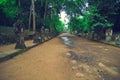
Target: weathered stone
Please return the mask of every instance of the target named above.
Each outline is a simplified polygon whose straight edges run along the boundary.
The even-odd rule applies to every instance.
[[[103,49],[107,51],[110,49]]]
[[[34,35],[34,43],[41,43],[42,42],[41,39],[39,31],[38,33],[37,31]]]
[[[88,65],[83,65],[85,64],[81,65],[78,65],[78,68],[83,71],[88,73],[92,73],[93,72]]]
[[[45,34],[46,40],[50,39],[49,36],[49,29],[46,28],[45,30]]]
[[[77,61],[75,60],[71,60],[72,65],[73,64],[77,64]]]
[[[41,42],[44,42],[45,40],[45,29],[43,25],[42,28],[41,27],[40,32]]]
[[[23,21],[17,20],[18,21],[13,24],[14,28],[14,30],[16,37],[16,44],[15,49],[25,49],[26,47],[24,41],[24,37],[23,28],[24,24],[21,22]]]
[[[93,40],[99,40],[99,35],[97,33],[93,33]]]
[[[112,69],[110,68],[112,67],[109,67],[100,62],[101,63],[98,63],[99,68],[100,67],[110,75],[115,76],[119,76],[119,73],[116,71]]]
[[[77,70],[79,68],[77,66],[73,66],[72,69],[73,70]]]
[[[26,47],[24,41],[24,37],[21,33],[17,38],[17,39],[16,43],[17,41],[15,48],[16,49],[25,49]]]
[[[93,33],[95,32],[91,31],[88,31],[88,39],[92,39],[93,37]]]
[[[78,33],[76,29],[73,33],[75,35],[79,34]]]
[[[115,44],[120,46],[120,35],[117,35],[115,39]]]
[[[66,53],[66,54],[69,58],[71,55],[71,53]]]
[[[106,41],[111,41],[112,39],[113,32],[111,28],[110,28],[108,29],[107,29],[105,33],[106,37]]]
[[[76,73],[76,77],[81,77],[79,78],[84,77],[84,74],[80,73]]]

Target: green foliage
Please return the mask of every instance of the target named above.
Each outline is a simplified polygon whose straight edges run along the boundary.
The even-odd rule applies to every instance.
[[[0,0],[0,5],[2,5],[2,6],[6,4],[7,2],[7,0]]]
[[[37,27],[41,28],[42,25],[45,25],[46,28],[52,28],[58,31],[63,31],[64,29],[64,25],[59,19],[58,13],[59,14],[63,9],[70,17],[70,21],[68,25],[69,29],[69,30],[73,31],[75,30],[79,31],[83,31],[85,32],[89,30],[94,30],[94,28],[99,27],[104,27],[102,28],[111,27],[115,26],[113,25],[119,23],[120,20],[117,18],[119,15],[120,14],[119,0],[83,0],[36,0],[35,3],[36,19]],[[10,23],[11,21],[15,21],[15,16],[18,12],[20,14],[17,18],[23,20],[25,24],[28,24],[31,1],[29,0],[0,0],[0,14],[1,22],[3,18],[8,19],[9,19]],[[80,16],[83,16],[83,18],[80,18]],[[118,21],[118,23],[117,23],[116,18]],[[4,14],[4,18],[2,17]],[[118,5],[117,6],[117,7],[114,6]],[[6,23],[5,21],[4,23]],[[8,24],[10,24],[9,22]]]
[[[0,5],[4,6],[3,7],[3,11],[6,15],[7,16],[11,18],[16,16],[15,15],[19,10],[15,5],[15,0],[1,0],[0,3]]]
[[[0,14],[1,21],[8,21],[6,22],[8,23],[3,22],[6,24],[12,25],[10,23],[12,23],[14,21],[15,17],[15,16],[19,11],[20,9],[16,6],[15,5],[16,1],[15,3],[16,0],[0,0],[0,6],[1,12],[0,10],[1,16]],[[2,17],[3,16],[5,17]],[[3,19],[4,20],[2,20],[2,19]],[[5,20],[5,19],[6,19],[7,20]],[[11,22],[9,22],[9,21],[10,21]]]
[[[91,22],[89,22],[91,30],[92,30],[96,27],[101,27],[105,28],[108,27],[112,27],[114,25],[112,23],[108,21],[107,16],[105,16],[99,13],[99,11],[97,7],[98,6],[92,5],[94,6],[91,6],[90,10],[90,14],[88,14],[89,18],[89,21]]]
[[[74,31],[77,30],[78,32],[85,31],[83,32],[87,31],[89,26],[88,27],[89,23],[88,25],[88,20],[87,19],[83,17],[82,19],[81,17],[75,18],[76,17],[72,18],[69,24],[69,27],[70,31]]]
[[[54,17],[51,21],[50,23],[51,23],[53,28],[59,32],[63,31],[64,29],[64,23],[63,25],[62,20],[61,22],[58,15],[54,15]]]
[[[102,28],[111,27],[113,26],[113,22],[112,24],[108,19],[108,15],[104,15],[100,13],[101,7],[100,8],[101,5],[99,7],[99,4],[103,4],[104,3],[96,3],[92,5],[89,5],[89,7],[85,9],[81,10],[81,14],[80,14],[77,16],[71,17],[70,23],[69,24],[69,28],[73,30],[74,32],[74,30],[81,31],[85,32],[89,30],[94,30],[94,28],[99,27],[104,27]],[[79,15],[82,15],[83,17],[84,18],[79,18]],[[82,3],[85,8],[85,3]],[[105,1],[100,1],[103,2]],[[74,9],[73,12],[74,14]],[[93,1],[95,0],[91,0]]]
[[[19,10],[19,8],[13,7],[4,7],[3,11],[6,15],[7,17],[14,18],[15,16],[15,14],[17,14]]]
[[[62,21],[58,21],[57,24],[56,29],[59,33],[60,32],[64,31],[64,23],[63,25]]]

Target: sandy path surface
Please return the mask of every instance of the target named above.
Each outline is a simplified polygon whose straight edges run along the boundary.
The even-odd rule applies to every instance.
[[[66,63],[66,58],[62,55],[66,53],[68,49],[63,45],[62,45],[60,40],[57,38],[52,39],[54,40],[49,41],[38,46],[28,51],[23,54],[16,57],[15,58],[0,64],[0,80],[69,80],[68,78],[70,72],[69,68],[67,68],[68,66]],[[66,75],[67,73],[67,77]]]
[[[17,44],[9,44],[11,45],[6,45],[0,46],[0,55],[3,54],[10,54],[19,50],[21,49],[15,49],[15,45]],[[26,48],[27,47],[37,44],[35,42],[34,44],[32,40],[27,40],[29,41],[25,41]]]
[[[119,65],[120,59],[120,48],[118,48],[103,44],[90,41],[85,39],[79,38],[75,36],[71,36],[70,34],[64,34],[60,35],[62,38],[57,37],[51,40],[33,48],[26,52],[20,55],[19,55],[12,59],[2,63],[0,63],[0,80],[120,80],[120,63]],[[63,43],[64,40],[64,45]],[[63,38],[63,42],[62,40]]]

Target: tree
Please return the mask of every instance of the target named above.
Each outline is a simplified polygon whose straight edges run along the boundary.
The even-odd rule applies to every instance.
[[[12,25],[14,21],[15,17],[15,16],[19,11],[20,10],[15,4],[15,0],[0,0],[0,10],[1,8],[0,13],[2,13],[2,15],[0,16],[1,20],[0,21],[1,25]],[[2,17],[3,15],[4,17],[3,19]],[[7,19],[7,24],[6,22]]]
[[[35,33],[36,29],[36,18],[35,11],[35,7],[34,0],[31,0],[30,12],[29,21],[29,29],[30,31],[31,21],[32,21],[32,25],[33,23],[32,27],[33,25],[33,30]],[[31,20],[31,19],[32,19],[33,20]]]
[[[101,0],[103,1],[97,0],[98,1],[94,0],[89,0],[90,7],[91,6],[96,6],[97,10],[97,12],[98,12],[100,16],[99,17],[99,22],[101,19],[102,23],[103,24],[99,24],[99,25],[106,27],[106,28],[112,26],[110,27],[116,28],[117,25],[116,22],[119,23],[116,21],[120,21],[116,19],[120,16],[116,15],[120,13],[119,11],[119,13],[115,12],[119,10],[116,9],[118,9],[116,5],[119,4],[120,1],[118,0],[108,0],[110,1],[106,0]],[[94,26],[98,25],[98,24],[94,24],[96,25]],[[120,30],[120,29],[116,29],[119,30]]]
[[[118,0],[109,0],[109,3],[108,0],[101,0],[103,1],[97,0],[35,0],[35,11],[36,19],[34,21],[36,20],[36,28],[41,28],[41,26],[45,26],[47,28],[53,29],[51,28],[58,25],[56,24],[52,24],[52,21],[54,21],[54,16],[58,15],[60,12],[60,11],[64,10],[70,17],[70,21],[73,21],[69,23],[69,27],[71,24],[71,29],[83,30],[84,31],[92,30],[96,27],[106,27],[115,26],[113,27],[120,25],[118,24],[119,20],[118,17],[120,12],[119,11],[119,5],[120,1]],[[28,26],[28,22],[32,21],[31,20],[28,19],[30,12],[30,6],[32,3],[31,1],[27,0],[1,0],[0,3],[0,7],[1,11],[0,12],[6,19],[13,20],[12,23],[16,20],[19,19],[23,20],[24,24],[25,23],[27,27]],[[81,16],[85,17],[84,18],[82,23],[82,20],[78,19]],[[0,17],[3,19],[3,18],[1,15]],[[112,25],[112,23],[114,24],[116,25]],[[10,23],[7,24],[10,24],[11,22],[10,20]],[[77,25],[73,24],[76,23]],[[2,23],[2,20],[1,21]],[[78,22],[75,22],[76,21]]]

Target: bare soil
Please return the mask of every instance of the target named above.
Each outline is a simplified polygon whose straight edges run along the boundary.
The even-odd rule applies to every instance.
[[[0,80],[69,80],[70,74],[71,73],[68,67],[70,67],[67,64],[67,58],[63,57],[63,54],[67,53],[68,50],[65,45],[61,44],[63,42],[60,39],[56,38],[52,39],[52,40],[42,44],[28,51],[23,54],[16,57],[15,58],[8,61],[4,62],[0,64]]]
[[[5,45],[0,45],[0,55],[3,54],[10,54],[19,50],[20,49],[15,49],[15,45],[17,44],[13,43],[15,44]],[[29,41],[25,41],[25,45],[28,47],[36,44],[37,43],[33,43],[33,40],[27,40]]]
[[[22,54],[17,56],[14,58],[10,60],[0,63],[0,80],[120,80],[120,63],[119,65],[120,59],[120,48],[118,48],[111,46],[95,42],[90,41],[85,39],[79,38],[73,35],[67,34],[63,34],[49,41],[37,46]]]

